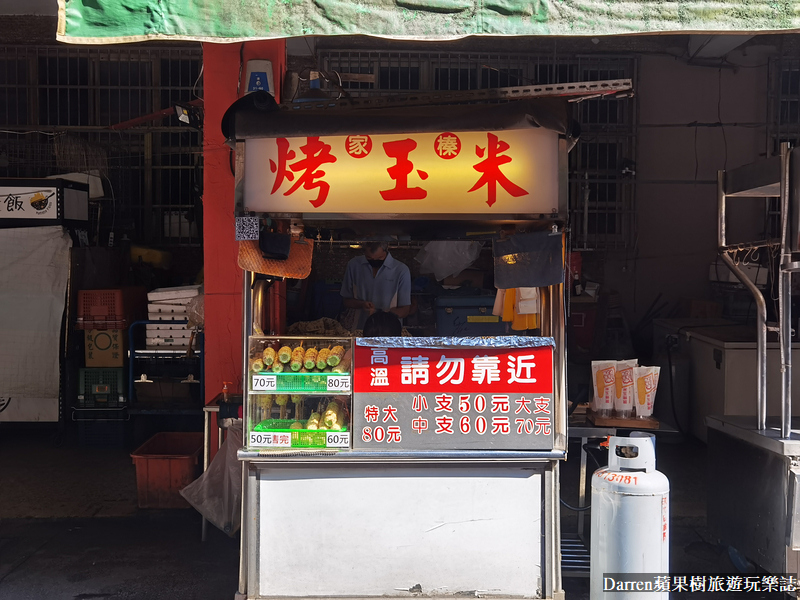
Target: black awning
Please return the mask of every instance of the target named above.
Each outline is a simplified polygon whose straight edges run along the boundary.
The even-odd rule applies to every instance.
[[[461,104],[382,108],[365,108],[295,109],[279,106],[268,92],[258,91],[247,95],[233,103],[226,112],[222,121],[222,131],[229,143],[254,138],[263,138],[352,135],[359,134],[375,135],[379,134],[456,131],[489,131],[541,127],[555,131],[573,141],[579,137],[579,125],[571,118],[572,106],[566,99],[553,97],[517,100],[498,104]]]

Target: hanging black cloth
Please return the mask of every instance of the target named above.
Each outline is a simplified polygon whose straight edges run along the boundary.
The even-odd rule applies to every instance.
[[[499,289],[507,289],[525,287],[544,287],[564,282],[563,248],[563,237],[561,233],[554,234],[547,231],[529,233],[517,234],[505,239],[494,240],[493,246],[495,286]]]

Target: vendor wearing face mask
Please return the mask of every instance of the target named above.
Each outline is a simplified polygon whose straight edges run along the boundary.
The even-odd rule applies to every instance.
[[[367,318],[377,310],[390,311],[402,319],[408,315],[411,307],[411,281],[409,268],[392,257],[388,250],[388,244],[384,242],[369,242],[364,245],[364,255],[354,258],[348,262],[340,294],[345,308],[354,309],[358,311],[357,329],[362,329]]]

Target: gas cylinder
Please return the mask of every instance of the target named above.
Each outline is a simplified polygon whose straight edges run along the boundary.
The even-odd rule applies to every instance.
[[[667,575],[669,571],[669,482],[666,476],[655,469],[655,436],[642,432],[632,432],[630,437],[610,436],[608,466],[594,472],[591,484],[590,600],[607,600],[628,598],[669,599],[668,591],[658,592],[660,587],[656,575]],[[648,590],[646,581],[651,582]],[[629,577],[619,576],[630,573]]]

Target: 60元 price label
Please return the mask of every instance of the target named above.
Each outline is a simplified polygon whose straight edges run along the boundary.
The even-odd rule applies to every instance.
[[[326,437],[326,447],[331,448],[349,448],[350,442],[350,432],[327,432]]]

